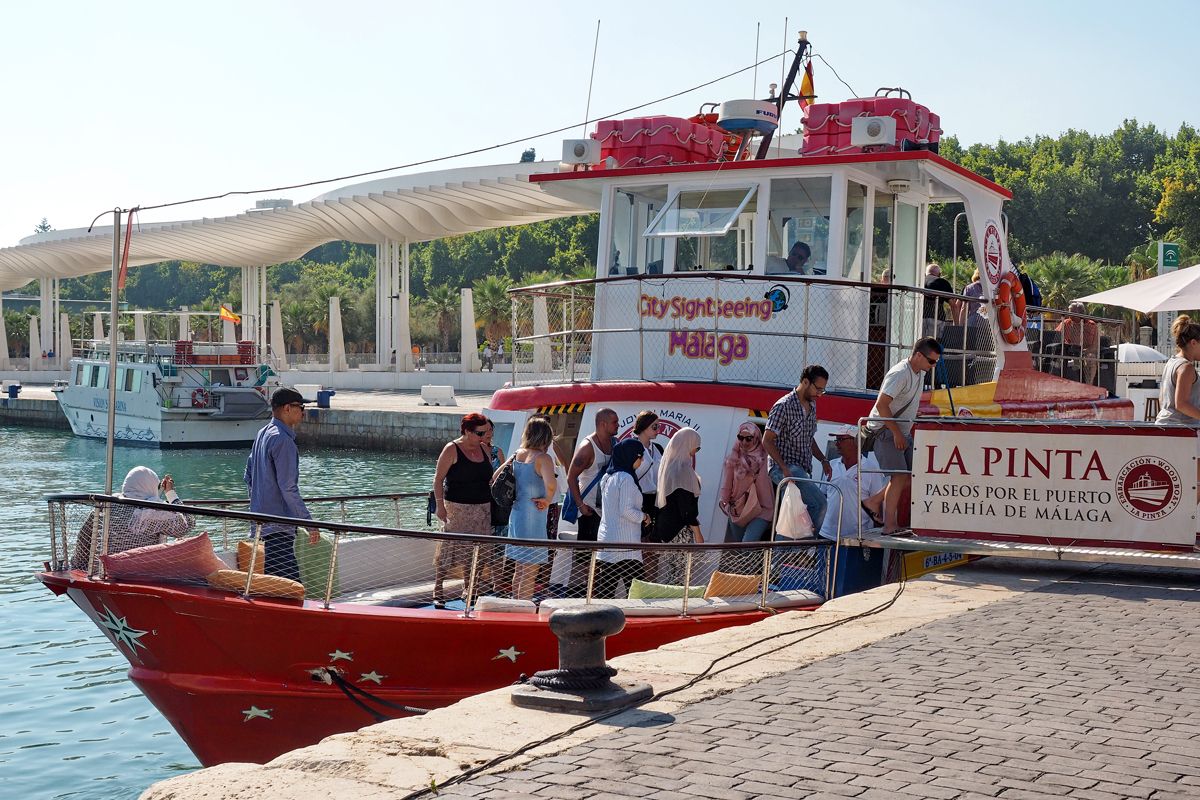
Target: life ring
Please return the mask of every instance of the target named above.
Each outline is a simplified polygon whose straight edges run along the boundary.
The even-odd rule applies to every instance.
[[[1018,276],[1012,271],[1003,275],[997,289],[997,297],[995,302],[997,306],[998,323],[1004,338],[1010,344],[1018,344],[1023,340],[1024,336],[1026,302]]]
[[[254,387],[264,399],[267,399],[267,395],[265,387],[261,386],[256,386]]]
[[[193,407],[207,407],[209,403],[209,393],[204,389],[197,389],[192,392],[191,398]]]

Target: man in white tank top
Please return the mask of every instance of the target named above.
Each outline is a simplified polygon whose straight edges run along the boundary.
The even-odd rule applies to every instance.
[[[619,429],[619,419],[615,411],[605,406],[595,412],[595,433],[587,437],[578,445],[570,466],[567,482],[569,490],[579,508],[577,524],[579,541],[596,541],[599,528],[600,516],[595,507],[599,493],[599,484],[592,485],[595,478],[607,469],[611,456],[615,436]]]

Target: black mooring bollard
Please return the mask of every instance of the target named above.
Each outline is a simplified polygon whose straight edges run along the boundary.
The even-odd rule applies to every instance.
[[[617,684],[611,680],[618,672],[605,661],[605,638],[623,631],[625,623],[624,613],[618,607],[593,604],[554,611],[549,620],[550,629],[559,639],[559,669],[540,671],[529,679],[528,683],[515,687],[511,696],[513,703],[519,706],[549,710],[584,712],[605,711],[639,702],[651,696],[653,691],[650,685],[642,683]]]

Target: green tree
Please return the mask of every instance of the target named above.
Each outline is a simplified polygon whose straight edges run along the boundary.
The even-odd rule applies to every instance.
[[[1155,174],[1162,187],[1162,196],[1155,210],[1155,220],[1170,231],[1169,238],[1180,239],[1192,248],[1200,248],[1200,137],[1195,128],[1184,124],[1177,135],[1168,145]]]
[[[460,294],[453,286],[441,285],[430,289],[423,305],[436,319],[438,332],[441,339],[441,352],[449,352],[451,339],[460,305]]]
[[[35,233],[42,233],[49,232],[54,230],[49,223],[47,218],[43,217],[41,221],[35,227]]]
[[[1093,291],[1097,281],[1096,272],[1103,265],[1080,254],[1068,255],[1061,252],[1054,252],[1049,255],[1038,258],[1024,264],[1025,269],[1038,285],[1041,291],[1043,307],[1065,310],[1070,302]]]
[[[485,331],[486,336],[493,344],[508,333],[511,323],[512,304],[507,291],[513,284],[506,276],[490,275],[473,283],[473,297],[475,310]]]
[[[520,159],[520,163],[528,163],[536,161],[536,149],[531,147],[522,152]]]

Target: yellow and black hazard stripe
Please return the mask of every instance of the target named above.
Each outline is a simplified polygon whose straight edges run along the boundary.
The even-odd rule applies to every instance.
[[[544,406],[538,407],[538,414],[581,413],[584,409],[585,403],[572,403],[570,404],[564,404]]]
[[[760,418],[764,419],[769,417],[769,411],[763,411],[759,410],[749,409],[747,414],[752,418]]]

